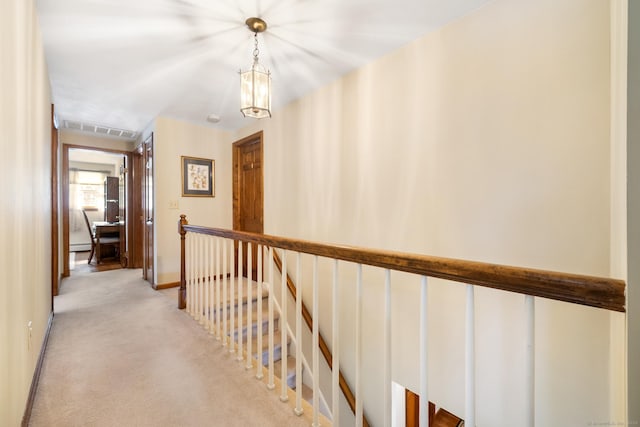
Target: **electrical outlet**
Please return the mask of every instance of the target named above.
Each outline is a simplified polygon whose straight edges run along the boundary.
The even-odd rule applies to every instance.
[[[179,205],[178,200],[170,200],[169,203],[169,209],[178,209],[179,207]]]
[[[32,345],[32,321],[30,321],[27,323],[28,335],[28,349],[30,352]]]

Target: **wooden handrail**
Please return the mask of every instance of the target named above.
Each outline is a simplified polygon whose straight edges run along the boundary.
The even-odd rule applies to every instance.
[[[355,414],[356,410],[356,404],[355,397],[351,389],[343,375],[341,370],[339,370],[339,386],[343,394],[353,413]],[[333,370],[333,356],[322,334],[319,331],[319,343],[318,345],[322,354],[330,369]],[[309,329],[313,331],[313,319],[303,300],[302,302],[302,316]],[[286,281],[287,287],[295,302],[297,298],[297,289],[293,281],[287,273]],[[282,275],[282,261],[274,250],[274,262]],[[365,415],[363,413],[363,427],[368,427],[369,425],[368,421]]]
[[[615,279],[501,265],[397,252],[367,249],[349,246],[335,245],[246,232],[183,224],[179,228],[184,231],[238,240],[367,265],[497,289],[620,312],[625,312],[625,281]]]

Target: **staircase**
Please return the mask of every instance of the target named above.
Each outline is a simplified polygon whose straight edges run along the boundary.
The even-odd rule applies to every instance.
[[[269,364],[269,292],[267,286],[263,285],[260,290],[257,281],[251,281],[251,294],[247,296],[246,278],[244,278],[242,299],[238,300],[237,280],[226,280],[221,282],[226,284],[226,290],[220,290],[223,299],[226,294],[226,301],[216,309],[217,303],[210,310],[216,336],[218,336],[218,327],[224,330],[224,324],[226,320],[227,341],[231,351],[237,351],[242,346],[242,358],[246,360],[250,337],[253,369],[256,369],[255,364],[256,359],[261,361],[265,378]],[[282,343],[281,336],[282,326],[279,313],[274,303],[273,316],[273,348],[274,376],[282,381]],[[287,335],[286,384],[291,389],[296,390],[296,360],[292,350],[291,337]],[[310,402],[312,398],[312,389],[303,384],[303,398],[306,402]],[[205,326],[206,320],[206,313],[205,312],[199,322]],[[238,319],[242,320],[240,325]]]

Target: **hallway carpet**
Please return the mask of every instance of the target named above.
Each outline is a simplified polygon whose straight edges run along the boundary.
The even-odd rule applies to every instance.
[[[55,315],[31,418],[30,426],[310,426],[308,418],[295,416],[287,403],[280,402],[276,391],[268,391],[264,382],[255,379],[254,370],[249,371],[211,336],[185,313],[177,309],[177,302],[155,291],[142,279],[140,270],[122,269],[75,275],[63,281],[60,295],[55,298]]]

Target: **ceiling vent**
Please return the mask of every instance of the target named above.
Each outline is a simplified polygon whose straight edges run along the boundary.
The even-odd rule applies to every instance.
[[[63,120],[63,128],[65,128],[79,131],[93,133],[100,135],[121,138],[130,140],[134,140],[137,136],[137,132],[129,130],[119,129],[101,125],[67,120]]]

